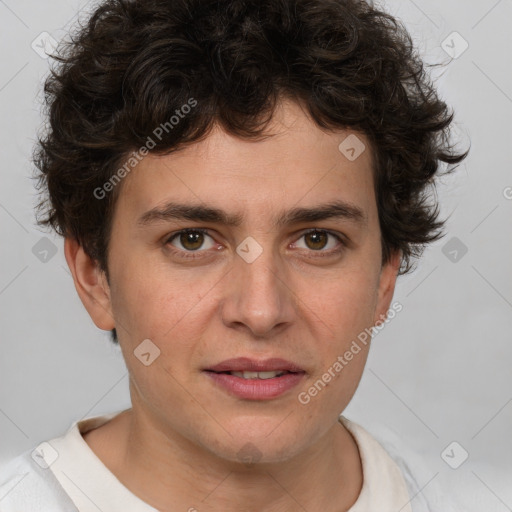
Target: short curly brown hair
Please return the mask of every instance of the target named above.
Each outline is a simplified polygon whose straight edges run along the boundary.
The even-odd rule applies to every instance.
[[[441,162],[448,164],[447,173],[467,155],[451,146],[449,128],[454,115],[439,97],[405,27],[397,19],[362,0],[106,0],[59,47],[55,65],[44,85],[46,113],[49,122],[34,151],[39,191],[45,194],[37,206],[39,224],[53,227],[59,235],[75,238],[108,276],[107,253],[113,208],[121,187],[111,187],[112,193],[97,195],[134,150],[145,145],[156,127],[168,123],[152,153],[165,154],[206,137],[216,122],[230,133],[245,139],[262,137],[278,101],[286,97],[302,104],[318,126],[326,130],[354,129],[365,134],[372,146],[375,165],[373,170],[382,241],[383,263],[397,249],[402,252],[401,274],[410,271],[412,257],[419,257],[425,245],[443,236],[438,206],[428,194]],[[170,129],[169,122],[192,98],[197,104]]]

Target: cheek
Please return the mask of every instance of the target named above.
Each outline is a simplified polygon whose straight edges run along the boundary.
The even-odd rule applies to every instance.
[[[324,324],[324,328],[333,334],[337,339],[346,341],[350,337],[356,336],[363,330],[371,325],[377,303],[378,291],[378,280],[371,272],[363,270],[345,272],[339,277],[320,283],[315,288],[309,287],[308,292],[302,294],[304,302],[318,321]]]
[[[118,269],[115,289],[112,293],[114,316],[124,332],[119,332],[120,343],[131,378],[131,385],[136,387],[137,391],[136,395],[144,398],[157,415],[159,410],[169,410],[169,404],[178,409],[189,407],[190,396],[182,391],[187,384],[195,348],[201,337],[203,321],[207,318],[202,297],[210,287],[207,279],[200,282],[191,282],[184,274],[166,272],[155,264],[144,268],[140,265],[133,265],[132,269],[139,268],[133,272],[128,265]],[[136,356],[137,347],[148,338],[158,349],[149,344],[150,358],[154,349],[158,356],[146,367]]]
[[[202,274],[194,277],[192,273],[173,270],[156,262],[144,263],[141,260],[140,264],[126,264],[118,267],[114,281],[115,285],[112,289],[112,305],[116,322],[127,332],[126,336],[132,345],[148,338],[163,348],[171,338],[174,342],[192,344],[201,328],[201,317],[207,318],[208,313],[205,309],[212,295],[211,291],[219,281],[219,276]]]
[[[322,390],[324,385],[329,391],[323,394],[324,405],[331,404],[335,411],[339,404],[348,404],[360,380],[367,358],[371,339],[370,335],[377,298],[377,290],[378,280],[374,274],[360,270],[344,274],[339,278],[318,286],[315,293],[310,293],[303,308],[303,312],[307,317],[306,322],[316,326],[316,332],[311,333],[315,343],[315,350],[319,363],[318,370],[309,382]]]

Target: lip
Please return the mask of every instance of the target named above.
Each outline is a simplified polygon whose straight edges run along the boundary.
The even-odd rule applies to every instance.
[[[208,371],[215,372],[238,371],[238,372],[245,371],[261,372],[268,371],[286,371],[298,373],[304,373],[304,371],[301,367],[294,363],[280,358],[273,358],[262,360],[258,360],[245,357],[239,357],[224,361],[206,369]]]
[[[289,373],[282,376],[268,379],[248,379],[224,373],[216,373],[212,371],[205,370],[204,373],[212,379],[217,384],[231,395],[241,399],[254,400],[267,400],[275,398],[283,394],[299,384],[305,376],[305,372]]]
[[[298,364],[279,358],[273,358],[262,360],[258,360],[247,357],[239,357],[223,361],[202,371],[224,390],[234,397],[250,400],[267,400],[275,398],[285,393],[297,385],[305,377],[306,373]],[[268,379],[247,379],[221,372],[242,372],[244,371],[260,372],[271,371],[284,371],[291,372],[281,376]]]

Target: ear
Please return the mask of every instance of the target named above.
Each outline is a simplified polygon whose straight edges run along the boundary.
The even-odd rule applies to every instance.
[[[396,281],[401,262],[401,251],[395,250],[391,255],[387,263],[382,267],[379,280],[377,304],[374,319],[374,325],[377,323],[381,323],[386,319],[394,293]]]
[[[82,302],[96,326],[101,329],[108,330],[115,328],[115,322],[113,317],[111,304],[110,291],[105,274],[101,271],[97,262],[87,255],[79,243],[75,240],[71,238],[66,238],[64,242],[64,253],[73,278],[75,287]]]

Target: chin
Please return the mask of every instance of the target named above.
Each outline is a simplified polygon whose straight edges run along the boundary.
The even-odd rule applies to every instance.
[[[274,425],[274,432],[265,427],[260,428],[256,426],[250,433],[246,433],[246,429],[239,431],[226,428],[229,433],[223,432],[222,440],[217,438],[212,442],[207,442],[203,445],[218,458],[234,463],[252,466],[260,464],[271,464],[283,462],[291,459],[303,450],[307,443],[306,439],[298,439],[285,430],[278,432]]]

